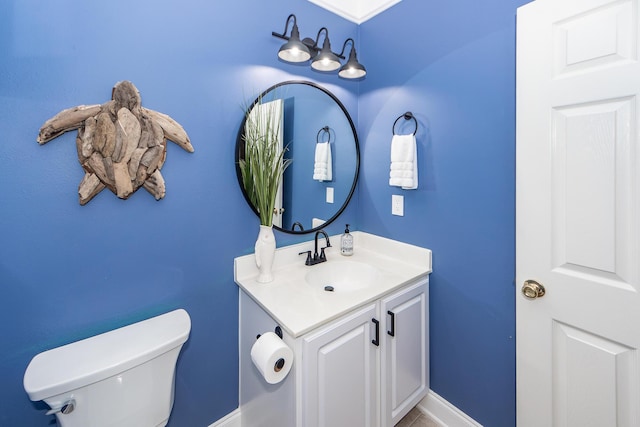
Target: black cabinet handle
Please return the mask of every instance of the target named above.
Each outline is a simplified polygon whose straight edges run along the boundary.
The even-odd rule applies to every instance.
[[[387,313],[387,314],[391,316],[391,330],[386,332],[391,336],[394,337],[395,335],[395,313],[389,310]]]
[[[375,339],[372,340],[372,343],[377,346],[379,346],[379,321],[374,318],[373,317],[372,321],[375,325]]]

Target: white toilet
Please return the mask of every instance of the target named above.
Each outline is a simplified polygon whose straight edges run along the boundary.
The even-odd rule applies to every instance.
[[[44,400],[52,409],[46,414],[55,414],[60,427],[161,427],[166,425],[173,406],[175,369],[178,354],[189,335],[191,326],[190,318],[186,310],[180,309],[162,315],[38,354],[30,362],[24,376],[24,387],[32,401]]]

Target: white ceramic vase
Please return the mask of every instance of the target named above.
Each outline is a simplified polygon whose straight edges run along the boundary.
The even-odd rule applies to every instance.
[[[255,259],[259,272],[257,280],[260,283],[267,283],[273,281],[272,269],[275,253],[276,246],[275,237],[271,226],[260,225],[260,229],[255,246]]]

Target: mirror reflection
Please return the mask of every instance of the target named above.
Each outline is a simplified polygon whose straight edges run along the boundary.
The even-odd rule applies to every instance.
[[[293,160],[285,172],[281,186],[281,201],[274,211],[274,228],[288,233],[303,233],[314,232],[335,220],[348,204],[356,185],[359,167],[359,146],[354,124],[342,103],[329,91],[311,82],[301,81],[288,81],[276,85],[263,92],[252,105],[251,110],[263,108],[256,104],[261,100],[262,104],[277,101],[282,104],[282,131],[283,145],[288,148],[285,157]],[[244,155],[244,143],[242,136],[245,124],[243,119],[238,136],[236,151],[236,168],[240,185],[246,200],[257,214],[256,208],[250,203],[242,183],[238,162]]]

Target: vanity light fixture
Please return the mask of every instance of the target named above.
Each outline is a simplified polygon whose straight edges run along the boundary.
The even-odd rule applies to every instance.
[[[357,55],[353,38],[348,38],[344,43],[341,54],[341,56],[343,55],[347,44],[350,40],[352,46],[347,63],[341,67],[338,73],[340,77],[347,79],[355,79],[364,77],[366,74],[366,68],[361,64],[357,60]]]
[[[291,14],[287,19],[283,34],[272,32],[272,35],[283,39],[287,40],[287,43],[283,44],[278,53],[279,57],[286,62],[297,63],[305,62],[311,58],[311,53],[308,47],[301,41],[295,15]],[[287,29],[292,18],[293,18],[293,25],[290,36],[286,38]]]
[[[366,68],[358,62],[357,57],[354,39],[348,38],[343,45],[342,52],[338,55],[331,50],[328,29],[323,26],[318,32],[315,40],[308,38],[300,39],[299,32],[295,15],[291,14],[287,19],[284,32],[281,34],[272,31],[272,36],[288,41],[279,49],[278,57],[285,62],[294,63],[303,63],[311,59],[311,66],[314,70],[328,73],[339,70],[338,74],[341,78],[348,79],[358,79],[366,76]],[[344,55],[348,42],[351,42],[351,50],[347,61],[343,66],[340,60],[346,59]],[[293,25],[290,36],[286,35],[290,20],[293,20]],[[324,31],[324,39],[322,48],[319,47],[320,36]]]
[[[322,49],[320,51],[314,58],[311,64],[312,68],[318,71],[327,72],[331,72],[339,69],[341,65],[338,55],[332,52],[327,28],[323,26],[319,31],[314,46],[316,46],[320,36],[320,32],[325,31],[325,36]]]

